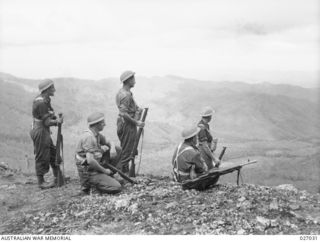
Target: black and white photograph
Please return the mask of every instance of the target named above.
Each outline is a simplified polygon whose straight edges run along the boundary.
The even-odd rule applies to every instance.
[[[0,241],[36,240],[49,241],[128,240],[172,239],[181,240],[281,240],[290,238],[294,241],[317,241],[320,233],[320,0],[80,0],[0,0]]]

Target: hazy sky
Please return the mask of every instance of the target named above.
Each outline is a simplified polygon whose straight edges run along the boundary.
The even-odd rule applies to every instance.
[[[320,4],[319,0],[140,0],[18,0],[0,0],[0,71],[27,78],[37,78],[69,76],[96,79],[108,77],[118,77],[125,69],[131,69],[144,76],[160,76],[169,74],[205,80],[232,80],[254,82],[258,81],[287,82],[315,86],[319,78],[320,68]]]

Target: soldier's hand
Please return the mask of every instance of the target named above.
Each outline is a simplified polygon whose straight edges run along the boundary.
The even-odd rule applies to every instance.
[[[218,158],[215,162],[215,167],[219,167],[221,163],[221,162]]]
[[[63,116],[59,117],[57,117],[57,124],[62,124],[63,122]]]
[[[141,121],[137,121],[137,126],[141,128],[143,128],[145,125],[145,123]]]
[[[104,173],[108,175],[111,175],[112,173],[113,172],[109,169],[105,169],[105,172]]]
[[[101,148],[103,151],[104,152],[108,151],[109,149],[110,148],[106,145],[102,145],[104,146],[101,146]]]

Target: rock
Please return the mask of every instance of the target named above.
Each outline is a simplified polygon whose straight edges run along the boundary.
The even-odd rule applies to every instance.
[[[246,208],[250,208],[252,205],[250,201],[244,201],[242,204],[243,207]]]
[[[246,231],[243,229],[241,229],[237,231],[237,235],[244,235]]]
[[[289,208],[292,210],[299,210],[301,208],[300,205],[296,204],[291,204],[293,205],[289,205]]]
[[[269,226],[270,224],[270,220],[266,218],[259,216],[256,217],[257,222],[264,226],[265,227]]]
[[[0,185],[0,189],[8,189],[9,185]]]
[[[166,209],[177,208],[175,207],[179,206],[178,202],[174,201],[175,202],[172,202],[166,205]]]
[[[90,212],[89,210],[85,210],[83,211],[82,211],[78,213],[75,214],[75,217],[79,217],[85,215]]]
[[[36,184],[36,181],[32,180],[34,179],[29,179],[27,180],[26,180],[24,184]]]
[[[288,226],[290,227],[291,225],[291,223],[287,220],[286,219],[283,223],[283,225]]]
[[[242,202],[246,200],[247,199],[243,196],[237,200],[240,202]]]
[[[295,192],[296,194],[298,191],[297,187],[296,189],[292,184],[283,184],[276,187],[276,189],[291,191]]]
[[[289,213],[298,219],[298,220],[303,221],[305,220],[305,216],[304,215],[297,212],[290,211]]]
[[[118,210],[122,208],[125,208],[129,206],[130,202],[130,198],[122,198],[124,199],[120,199],[115,202],[115,208]]]
[[[269,209],[272,210],[278,210],[279,208],[278,204],[277,199],[273,199],[269,206]]]
[[[138,203],[136,203],[132,204],[130,207],[129,205],[128,211],[129,211],[133,214],[137,213],[139,211],[138,208],[138,206],[139,208]]]
[[[280,224],[279,223],[277,219],[272,219],[274,220],[270,220],[270,223],[271,227],[276,227]]]
[[[291,228],[296,230],[297,228],[298,230],[298,226],[294,224],[290,224],[290,226]]]
[[[0,162],[0,168],[6,170],[8,170],[9,169],[9,165],[8,164],[4,162]]]

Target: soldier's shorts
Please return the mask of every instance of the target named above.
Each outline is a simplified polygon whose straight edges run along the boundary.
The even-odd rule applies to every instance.
[[[36,175],[42,176],[48,172],[50,167],[51,166],[53,170],[56,168],[55,164],[56,148],[53,143],[51,138],[49,129],[46,128],[41,126],[39,126],[34,128],[30,131],[30,135],[33,141],[34,147],[35,161]]]

